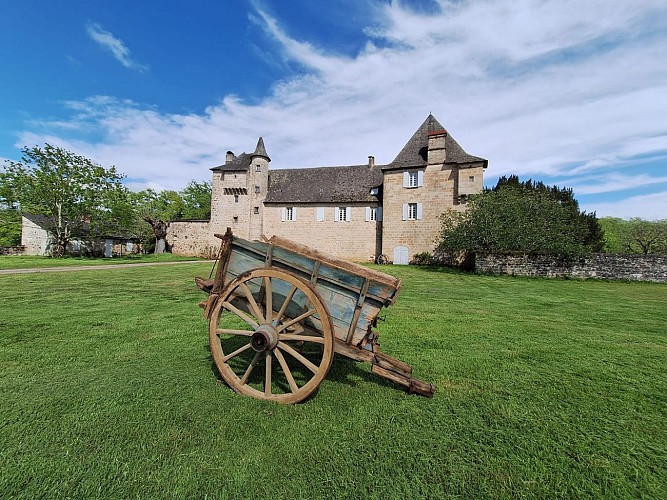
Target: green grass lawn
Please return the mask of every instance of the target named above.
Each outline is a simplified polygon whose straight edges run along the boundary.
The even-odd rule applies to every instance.
[[[135,263],[185,261],[198,260],[197,258],[189,257],[176,256],[169,253],[153,254],[139,255],[137,254],[119,257],[107,258],[78,257],[68,256],[61,258],[55,258],[40,256],[0,256],[0,270],[5,269],[44,268],[54,267],[98,265]]]
[[[667,496],[667,286],[658,284],[523,279],[481,276],[406,267],[381,268],[404,279],[403,293],[379,326],[383,351],[413,365],[415,375],[439,387],[433,399],[411,396],[371,374],[368,366],[337,357],[317,396],[302,405],[285,406],[238,396],[217,380],[208,351],[207,324],[195,304],[204,297],[193,285],[194,274],[209,276],[210,264],[197,264],[66,273],[0,276],[0,491],[5,498],[159,498],[405,498],[476,497],[663,498]]]

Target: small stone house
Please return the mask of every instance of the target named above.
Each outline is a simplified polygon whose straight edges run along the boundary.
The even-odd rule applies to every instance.
[[[174,254],[213,256],[220,242],[213,234],[221,234],[230,226],[236,235],[248,239],[258,239],[278,235],[348,260],[365,261],[383,254],[396,264],[407,264],[415,254],[433,251],[440,229],[439,217],[446,209],[464,210],[468,195],[481,192],[487,160],[467,153],[433,116],[429,115],[392,162],[386,165],[376,165],[373,156],[368,156],[368,163],[360,165],[269,170],[270,159],[261,136],[253,153],[236,156],[228,150],[225,163],[212,169],[212,198],[211,217],[209,221],[171,221],[167,238]]]
[[[141,242],[136,238],[117,235],[97,238],[73,238],[68,242],[67,255],[103,255],[107,257],[120,256],[142,252]],[[24,213],[22,217],[22,229],[21,244],[24,248],[23,255],[51,256],[53,248],[53,239],[48,229],[50,222],[48,216]]]

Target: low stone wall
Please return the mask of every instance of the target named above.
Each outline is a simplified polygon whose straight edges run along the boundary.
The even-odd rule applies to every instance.
[[[172,254],[182,256],[189,256],[209,258],[214,258],[218,252],[220,240],[213,237],[210,233],[208,221],[181,220],[169,222],[166,239],[171,248]]]
[[[594,278],[601,279],[667,282],[667,255],[637,255],[595,254],[585,260],[564,264],[551,257],[544,256],[476,254],[474,262],[475,272],[502,275],[543,277],[564,277],[584,279]]]
[[[23,255],[25,252],[25,247],[20,245],[21,246],[0,246],[0,255],[7,256]]]

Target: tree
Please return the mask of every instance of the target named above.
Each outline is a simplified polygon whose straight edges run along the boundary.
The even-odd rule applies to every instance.
[[[599,220],[605,231],[605,252],[614,253],[663,254],[667,253],[667,220],[649,221],[638,218],[627,220],[616,218],[607,217]]]
[[[168,222],[174,219],[182,218],[185,208],[183,200],[178,192],[170,190],[166,190],[158,192],[150,188],[130,195],[139,218],[151,226],[153,235],[155,240],[154,253],[163,253],[169,250],[166,241]]]
[[[515,176],[508,178],[501,178],[495,187],[471,198],[466,212],[449,211],[441,216],[442,229],[439,251],[456,252],[463,250],[473,252],[543,254],[565,259],[580,258],[603,246],[602,232],[598,225],[596,215],[580,212],[571,190],[555,187],[548,187],[541,183],[521,182]]]
[[[49,221],[46,229],[51,233],[53,240],[53,254],[63,254],[70,239],[87,235],[93,236],[105,233],[107,223],[114,218],[113,214],[115,202],[124,195],[125,189],[121,182],[124,176],[118,173],[113,166],[106,169],[86,158],[47,143],[43,148],[37,146],[22,149],[23,156],[20,162],[7,160],[5,170],[0,180],[0,191],[6,199],[16,200],[22,211],[45,215]]]
[[[179,192],[184,204],[184,208],[182,218],[188,219],[205,220],[210,219],[211,211],[212,186],[210,182],[198,182],[192,179],[184,189]]]

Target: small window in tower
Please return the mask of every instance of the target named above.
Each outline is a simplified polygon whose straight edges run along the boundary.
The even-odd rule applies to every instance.
[[[254,214],[259,214],[259,207],[254,207]]]
[[[470,182],[474,182],[475,180],[475,176],[470,176],[468,177],[469,181]]]
[[[255,169],[256,167],[256,172],[261,172],[261,166],[260,164],[256,164]]]
[[[233,219],[233,221],[235,224],[238,223],[238,216],[234,216]]]
[[[257,186],[256,184],[255,189],[255,193],[258,194],[260,193],[260,186]]]
[[[239,201],[239,195],[234,195],[235,204],[236,203],[240,202]]]

